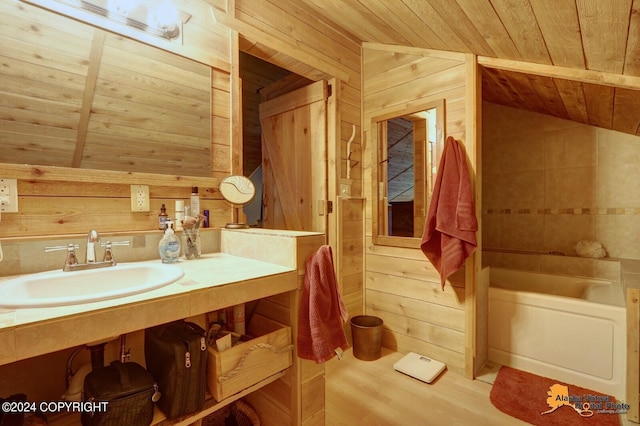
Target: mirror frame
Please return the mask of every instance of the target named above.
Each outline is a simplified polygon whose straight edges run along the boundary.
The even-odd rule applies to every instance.
[[[381,226],[381,209],[387,207],[382,205],[384,199],[381,195],[385,189],[379,181],[380,173],[379,168],[381,163],[386,160],[386,153],[381,152],[382,147],[386,147],[386,143],[380,140],[379,125],[383,122],[395,118],[435,108],[437,109],[436,130],[436,139],[444,147],[446,117],[445,116],[445,99],[422,101],[406,105],[401,109],[397,109],[371,118],[371,125],[370,129],[372,146],[371,148],[372,156],[372,239],[374,245],[414,248],[420,248],[421,238],[417,237],[402,237],[385,235],[380,232]],[[424,200],[425,212],[425,218],[428,211],[429,200]],[[440,159],[438,155],[436,161],[437,165]]]
[[[140,184],[176,187],[208,186],[217,188],[222,178],[179,175],[165,175],[149,173],[86,169],[52,166],[44,166],[24,164],[0,163],[0,173],[6,177],[25,180],[52,181],[77,182],[99,182],[113,184]]]

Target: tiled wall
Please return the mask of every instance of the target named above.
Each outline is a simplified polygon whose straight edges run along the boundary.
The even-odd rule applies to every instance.
[[[79,263],[84,263],[86,254],[86,238],[68,238],[66,239],[28,239],[17,241],[1,241],[1,247],[4,258],[0,262],[0,277],[60,269],[65,265],[66,251],[45,252],[44,247],[63,246],[69,244],[76,244],[80,247],[76,251]],[[119,235],[115,236],[101,235],[102,241],[129,241],[129,246],[121,246],[113,247],[113,255],[116,261],[120,263],[151,260],[159,259],[158,244],[163,235],[161,231],[147,233],[139,233],[135,235]],[[202,242],[202,253],[220,252],[220,229],[213,228],[200,231]],[[104,248],[98,247],[96,251],[98,259],[102,259]]]
[[[483,247],[490,249],[543,252],[557,251],[576,256],[574,246],[578,240],[601,241],[610,257],[640,260],[640,137],[603,129],[553,117],[489,103],[483,103]]]

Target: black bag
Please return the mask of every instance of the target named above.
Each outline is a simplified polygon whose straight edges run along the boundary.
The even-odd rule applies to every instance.
[[[24,422],[25,415],[24,414],[24,410],[18,410],[18,412],[11,412],[10,410],[0,409],[0,426],[22,426]],[[0,398],[0,403],[6,403],[10,404],[17,403],[26,403],[28,397],[24,394],[14,394],[5,399],[6,398]]]
[[[207,344],[204,330],[196,324],[184,321],[177,321],[145,330],[145,359],[147,368],[155,378],[162,391],[162,398],[158,401],[158,406],[168,418],[174,418],[202,410],[205,401]]]
[[[120,361],[114,361],[109,366],[96,368],[86,376],[84,381],[83,400],[93,402],[95,407],[100,407],[92,412],[83,412],[81,416],[82,425],[146,426],[152,423],[154,411],[154,401],[159,397],[158,388],[152,375],[139,364],[132,362],[121,363]],[[101,405],[99,403],[104,401],[109,403]]]

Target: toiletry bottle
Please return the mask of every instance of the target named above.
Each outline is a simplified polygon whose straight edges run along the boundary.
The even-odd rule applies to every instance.
[[[245,328],[245,305],[243,304],[233,305],[233,316],[234,332],[239,334],[244,335],[246,331]]]
[[[209,215],[210,213],[208,209],[205,209],[203,212],[204,218],[204,222],[202,226],[205,228],[209,228],[210,225],[209,220]]]
[[[197,218],[200,213],[200,200],[197,186],[193,186],[192,188],[192,192],[190,198],[190,215]]]
[[[182,228],[184,217],[184,211],[185,209],[184,200],[176,200],[175,203],[175,230],[178,231],[182,231],[183,227]]]
[[[162,263],[174,263],[178,261],[180,254],[180,242],[179,238],[175,234],[173,228],[173,224],[170,220],[166,222],[167,226],[164,235],[160,241],[158,248]]]
[[[168,215],[166,212],[166,209],[165,204],[162,204],[161,211],[158,217],[159,223],[159,229],[162,230],[166,230],[167,227]]]

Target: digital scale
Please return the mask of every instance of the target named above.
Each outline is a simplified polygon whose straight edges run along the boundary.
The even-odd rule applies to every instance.
[[[409,352],[401,359],[396,362],[393,366],[395,370],[427,383],[431,383],[436,378],[446,369],[446,365],[443,363],[418,354],[413,352]]]

